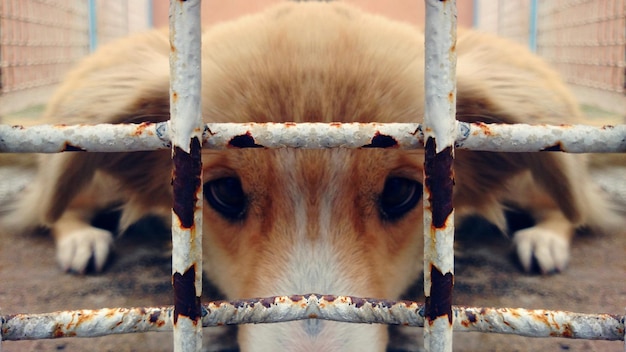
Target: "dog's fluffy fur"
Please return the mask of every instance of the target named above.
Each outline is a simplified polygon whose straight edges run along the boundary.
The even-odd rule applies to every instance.
[[[313,292],[397,299],[420,275],[422,264],[422,201],[391,217],[385,202],[408,201],[423,181],[423,151],[379,150],[255,150],[203,151],[205,192],[215,197],[237,190],[237,184],[216,184],[216,180],[240,180],[246,208],[239,214],[227,216],[213,204],[205,204],[203,225],[206,274],[230,299]],[[341,3],[289,3],[203,31],[202,112],[205,122],[417,122],[423,115],[424,35],[411,26],[364,13]],[[568,260],[570,238],[576,229],[584,226],[607,231],[621,220],[589,179],[583,157],[558,153],[493,153],[456,151],[454,200],[458,218],[468,214],[478,214],[506,230],[504,211],[509,204],[530,212],[537,224],[512,234],[521,262],[527,270],[535,259],[544,273],[564,268]],[[49,228],[57,240],[59,262],[65,270],[83,272],[92,257],[99,271],[104,264],[114,235],[88,223],[97,211],[114,204],[122,204],[122,230],[150,212],[168,217],[171,204],[169,151],[146,153],[67,153],[42,157],[38,176],[9,219],[14,229]],[[161,121],[169,119],[169,44],[166,30],[132,36],[103,47],[72,71],[49,103],[45,116],[48,121],[68,124]],[[524,48],[493,36],[460,30],[457,44],[458,120],[505,123],[572,123],[581,115],[574,100],[555,72]],[[374,325],[352,325],[315,321],[240,327],[239,342],[244,350],[383,350],[387,340],[386,328]],[[401,180],[399,188],[387,183],[389,179]]]

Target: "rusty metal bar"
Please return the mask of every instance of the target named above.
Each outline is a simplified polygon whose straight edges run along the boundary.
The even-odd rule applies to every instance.
[[[415,123],[262,123],[209,123],[205,126],[204,147],[214,149],[225,149],[234,147],[297,148],[336,148],[389,147],[405,149],[423,148],[424,142],[424,131],[430,130],[426,126]],[[446,144],[455,139],[456,148],[483,151],[518,152],[559,151],[579,153],[626,152],[626,125],[596,127],[583,125],[535,125],[519,124],[515,125],[499,124],[471,123],[452,121],[453,125],[447,127],[449,135]],[[446,101],[450,96],[446,92]]]
[[[270,323],[309,319],[318,319],[358,323],[375,323],[424,327],[424,304],[410,301],[394,301],[342,296],[309,294],[305,295],[281,296],[228,302],[224,301],[210,302],[202,305],[202,326],[206,327],[247,323]],[[534,337],[562,337],[566,338],[619,341],[624,339],[626,316],[603,314],[585,314],[561,311],[453,306],[454,331],[463,332],[503,333]],[[174,306],[141,308],[120,308],[70,311],[41,314],[20,314],[0,316],[0,332],[5,340],[27,340],[69,337],[92,337],[116,334],[155,331],[171,331]]]
[[[593,153],[614,152],[621,153],[626,152],[626,125],[607,125],[600,127],[581,125],[538,125],[516,124],[512,125],[502,124],[468,123],[459,122],[457,130],[456,147],[460,149],[466,149],[480,151],[523,152],[552,151],[562,151],[570,153]]]
[[[424,175],[424,285],[425,303],[424,346],[426,352],[452,352],[453,323],[452,308],[452,293],[454,281],[454,212],[452,202],[453,184],[454,184],[452,167],[454,155],[456,104],[456,0],[426,0],[425,48],[425,105],[424,128],[425,150]]]
[[[0,125],[0,152],[23,153],[23,152],[52,153],[67,151],[112,152],[145,151],[160,149],[170,149],[169,123],[163,122],[161,123],[122,124],[113,125],[109,124],[91,125],[40,125],[29,127],[22,126]]]
[[[172,320],[173,306],[168,307],[130,308],[107,308],[95,310],[83,310],[67,311],[39,314],[17,314],[0,317],[1,329],[4,340],[30,340],[69,337],[92,337],[128,333],[165,330],[163,331],[172,331]]]
[[[420,124],[414,123],[259,123],[208,123],[206,127],[205,135],[206,141],[205,146],[214,149],[223,149],[237,147],[255,147],[278,148],[286,147],[307,149],[328,148],[397,147],[405,149],[423,148],[423,135]]]
[[[201,351],[202,347],[201,301],[202,285],[202,178],[201,145],[203,126],[201,111],[201,41],[200,18],[200,0],[170,0],[170,99],[172,151],[173,166],[172,253],[172,281],[174,289],[174,310],[172,315],[174,351],[184,352]]]
[[[455,307],[454,311],[455,331],[493,332],[531,337],[559,337],[579,339],[602,340],[623,340],[624,329],[625,316],[606,314],[585,314],[562,311],[540,310],[531,310],[516,308],[488,308],[466,307]]]
[[[242,147],[280,148],[285,147],[309,149],[328,148],[397,147],[403,149],[423,148],[423,126],[416,123],[301,123],[297,124],[283,123],[209,123],[204,126],[202,148],[223,149]],[[171,148],[169,121],[161,123],[81,125],[70,126],[60,125],[41,125],[32,127],[0,125],[0,152],[20,153],[24,152],[55,153],[64,151],[113,152],[145,151]],[[512,125],[456,122],[456,148],[481,151],[530,152],[559,150],[571,153],[603,153],[626,152],[626,125],[596,127],[583,125],[530,125],[520,124]]]

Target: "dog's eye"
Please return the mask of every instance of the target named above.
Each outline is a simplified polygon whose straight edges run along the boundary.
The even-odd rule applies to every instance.
[[[204,195],[206,200],[211,207],[227,219],[231,221],[241,220],[244,216],[247,208],[247,198],[242,188],[240,180],[234,177],[225,177],[205,183],[204,188]]]
[[[394,221],[399,219],[415,207],[422,197],[422,185],[418,182],[410,179],[399,177],[390,177],[385,182],[383,191],[379,198],[379,205],[382,218],[389,221]]]

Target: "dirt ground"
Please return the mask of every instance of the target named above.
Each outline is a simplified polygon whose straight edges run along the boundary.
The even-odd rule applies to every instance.
[[[17,234],[3,234],[0,238],[0,315],[111,307],[156,306],[173,304],[170,280],[171,265],[167,230],[153,222],[146,222],[123,237],[116,243],[115,252],[104,273],[99,275],[76,276],[63,273],[56,266],[54,244],[51,238],[44,236],[21,236]],[[626,314],[626,235],[579,236],[573,244],[571,262],[566,272],[547,276],[529,275],[521,272],[511,253],[510,242],[481,222],[472,222],[458,235],[455,268],[454,304],[472,306],[539,308],[587,313],[609,313],[622,315]],[[455,333],[454,338],[454,351],[624,351],[624,342],[574,340],[559,338],[527,338],[509,335],[473,333]],[[172,351],[171,333],[141,333],[86,339],[72,338],[32,341],[4,341],[1,351]],[[626,168],[615,168],[603,173],[605,183],[615,188],[616,196],[623,197],[626,177]],[[407,339],[402,341],[405,350],[420,351],[421,329],[414,329],[417,343],[412,345]],[[0,172],[0,186],[16,173],[4,173]],[[8,190],[0,188],[0,196]],[[210,292],[211,288],[207,286],[204,292]]]

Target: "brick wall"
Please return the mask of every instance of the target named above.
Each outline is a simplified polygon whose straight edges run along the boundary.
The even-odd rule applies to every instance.
[[[10,111],[15,107],[20,107],[39,102],[37,96],[49,93],[50,89],[77,59],[88,53],[89,43],[87,33],[89,24],[85,20],[87,13],[87,3],[83,2],[59,0],[39,1],[9,0],[0,0],[0,113]]]
[[[478,8],[476,26],[480,29],[496,33],[513,39],[523,44],[532,46],[533,33],[530,22],[534,15],[536,23],[536,32],[534,36],[534,45],[537,53],[548,61],[561,73],[577,95],[581,102],[597,106],[606,110],[626,115],[626,0],[537,0],[533,11],[533,0],[477,0]]]
[[[91,43],[98,45],[133,31],[147,28],[151,21],[148,4],[149,0],[0,0],[0,114],[10,113],[34,104],[41,104],[48,98],[55,86],[78,60],[89,53]],[[90,9],[95,11],[95,35],[90,36]]]

